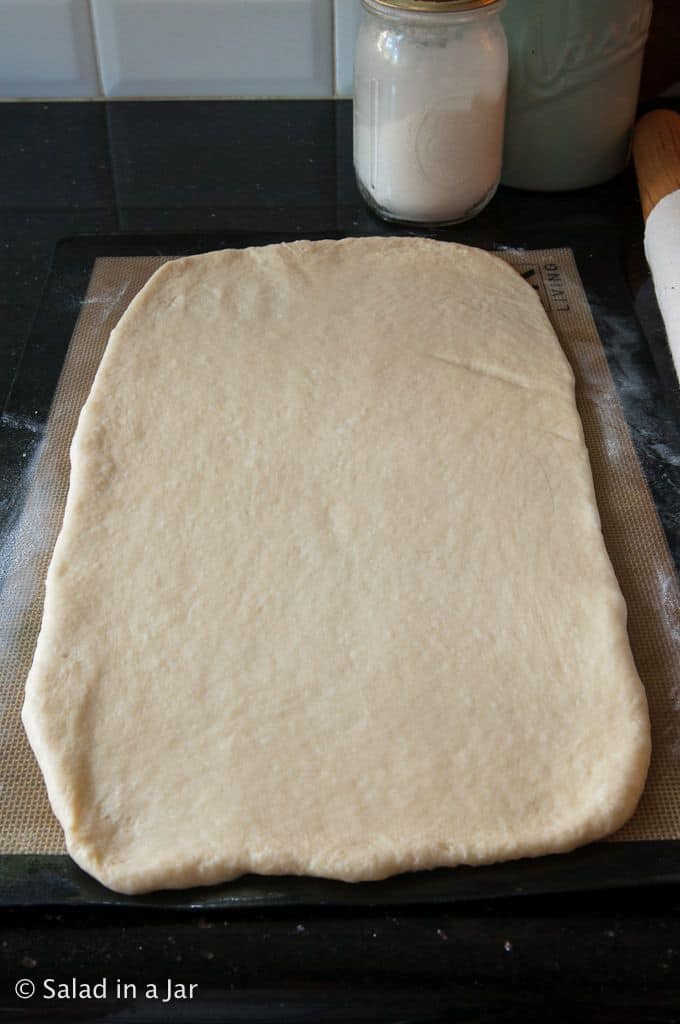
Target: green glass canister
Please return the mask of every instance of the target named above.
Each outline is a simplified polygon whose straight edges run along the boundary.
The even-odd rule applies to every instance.
[[[602,183],[622,171],[629,157],[631,132],[635,117],[643,55],[652,13],[652,0],[508,0],[502,18],[508,39],[510,70],[502,182],[513,187],[536,190],[574,189]]]

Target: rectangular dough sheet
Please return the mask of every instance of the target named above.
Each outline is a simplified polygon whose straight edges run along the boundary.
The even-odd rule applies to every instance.
[[[484,863],[567,850],[610,833],[632,815],[644,783],[651,749],[646,700],[628,645],[625,605],[604,546],[570,368],[535,292],[504,262],[480,250],[411,237],[283,244],[188,257],[162,266],[137,296],[113,332],[74,437],[70,488],[64,522],[48,575],[43,623],[26,691],[24,722],[72,857],[106,886],[127,893],[214,883],[248,872],[314,875],[356,881],[435,866]]]

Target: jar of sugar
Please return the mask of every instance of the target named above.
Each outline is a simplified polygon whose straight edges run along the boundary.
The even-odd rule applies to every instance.
[[[362,16],[356,41],[354,91],[354,165],[362,197],[382,217],[390,221],[434,225],[453,224],[472,218],[491,200],[500,181],[508,69],[507,44],[500,16],[505,0],[362,0]]]

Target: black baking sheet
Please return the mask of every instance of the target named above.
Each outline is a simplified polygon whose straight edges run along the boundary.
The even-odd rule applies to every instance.
[[[128,897],[110,892],[77,868],[67,856],[0,855],[0,905],[136,905],[180,908],[306,906],[323,905],[348,906],[429,903],[680,881],[680,841],[597,843],[570,853],[477,868],[465,867],[404,875],[376,883],[349,884],[309,878],[270,878],[251,876],[210,888]],[[581,237],[572,247],[634,443],[663,524],[676,565],[680,566],[680,405],[677,388],[669,381],[663,329],[645,272],[634,281],[613,239]],[[0,434],[0,546],[21,511],[27,465],[43,430],[71,336],[96,258],[106,256],[181,255],[222,248],[294,240],[296,236],[247,234],[81,237],[60,242],[40,308],[3,413]],[[565,241],[537,231],[521,240],[524,248],[557,247]],[[458,231],[454,240],[467,241]]]

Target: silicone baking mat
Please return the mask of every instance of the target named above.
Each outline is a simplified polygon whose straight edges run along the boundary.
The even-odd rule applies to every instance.
[[[574,854],[479,869],[444,870],[359,886],[308,879],[247,879],[187,895],[190,905],[235,902],[251,905],[272,902],[372,902],[448,898],[622,883],[632,844],[658,857],[658,841],[680,840],[680,588],[668,545],[632,442],[572,252],[567,249],[506,250],[498,253],[537,289],[575,373],[579,409],[588,446],[606,543],[628,606],[630,638],[639,672],[646,686],[652,720],[654,752],[646,791],[634,818],[610,840]],[[20,713],[24,685],[40,625],[45,574],[61,522],[68,486],[70,441],[110,332],[134,296],[169,254],[97,257],[75,323],[44,431],[38,418],[9,413],[9,425],[36,438],[24,454],[30,463],[22,474],[21,507],[4,537],[0,575],[3,586],[0,618],[0,897],[12,902],[19,892],[25,901],[79,898],[112,902],[154,902],[154,897],[131,899],[109,894],[67,861],[61,831],[51,812],[42,780],[21,726]],[[155,901],[181,903],[184,897],[174,892]],[[672,844],[664,843],[663,856],[668,857]],[[674,858],[665,874],[676,873]],[[30,868],[33,885],[24,884]]]

